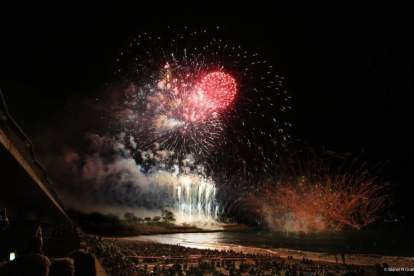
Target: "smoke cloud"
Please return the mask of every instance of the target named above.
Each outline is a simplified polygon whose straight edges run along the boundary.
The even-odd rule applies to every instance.
[[[63,128],[52,131],[47,131],[36,137],[37,151],[40,160],[48,170],[48,175],[55,184],[64,204],[71,209],[86,212],[117,213],[121,215],[125,212],[132,212],[142,217],[160,215],[160,209],[171,208],[176,214],[177,221],[182,222],[213,217],[213,212],[217,216],[218,210],[215,205],[214,199],[215,187],[207,176],[203,167],[196,164],[193,155],[188,155],[179,160],[174,151],[161,149],[156,143],[151,150],[143,150],[138,148],[138,138],[114,128],[112,111],[117,113],[116,120],[121,120],[131,116],[131,111],[116,112],[118,96],[123,93],[115,89],[108,89],[101,98],[93,99],[76,95],[68,102],[60,119]],[[162,122],[170,126],[176,122]],[[44,143],[52,139],[55,143]]]

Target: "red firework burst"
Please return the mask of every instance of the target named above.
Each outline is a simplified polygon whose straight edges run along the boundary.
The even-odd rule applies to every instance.
[[[198,93],[204,97],[206,102],[208,102],[211,109],[216,110],[223,109],[227,107],[234,99],[237,92],[237,85],[236,81],[230,74],[219,71],[215,71],[205,75],[196,86]]]

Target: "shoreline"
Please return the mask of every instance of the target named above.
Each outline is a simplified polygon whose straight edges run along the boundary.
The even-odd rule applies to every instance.
[[[243,225],[239,224],[222,224],[218,227],[208,228],[200,228],[196,226],[191,226],[159,225],[140,225],[140,227],[128,227],[128,225],[122,225],[122,227],[117,227],[117,229],[111,229],[111,234],[106,234],[105,231],[87,231],[91,234],[95,234],[104,237],[114,237],[112,238],[121,237],[141,236],[158,235],[178,234],[182,233],[186,234],[197,233],[204,233],[227,232],[237,232],[252,231],[257,230],[250,226]]]
[[[179,245],[192,248],[207,249],[232,250],[238,252],[264,254],[272,254],[277,255],[289,261],[299,262],[304,258],[310,259],[316,263],[314,264],[329,265],[342,265],[342,261],[340,253],[324,253],[283,248],[265,248],[232,244],[216,243],[203,243],[191,242],[182,240]],[[407,257],[391,256],[371,254],[346,254],[346,263],[350,265],[374,268],[376,263],[382,264],[386,263],[393,267],[403,267],[414,268],[414,257]],[[103,237],[109,240],[113,239],[118,240],[136,242],[150,242],[164,244],[178,244],[169,242],[163,241],[162,234],[158,234],[154,235],[142,235],[134,237]],[[294,260],[287,259],[287,256],[293,256]],[[335,260],[335,254],[339,260],[337,264]]]
[[[301,258],[295,254],[287,254],[288,252],[284,252],[285,254],[277,254],[282,252],[277,252],[262,248],[231,245],[220,244],[219,246],[202,247],[192,246],[183,243],[178,245],[185,247],[204,249],[231,250],[237,252],[241,252],[245,254],[256,254],[267,255],[271,254],[279,257],[283,259],[288,264],[297,265],[305,267],[309,265],[308,263],[303,263]],[[375,275],[376,268],[374,264],[367,264],[359,265],[348,263],[345,267],[340,260],[340,256],[338,257],[338,263],[326,261],[327,260],[309,259],[312,260],[311,265],[315,266],[328,266],[332,268],[335,267],[339,271],[345,271],[348,269],[355,269],[359,267],[363,269],[367,272],[367,275]],[[144,243],[166,244],[163,243],[146,239],[146,235],[142,237],[116,238],[104,238],[102,239],[110,241],[112,240],[125,242],[129,241],[133,243]],[[250,263],[255,259],[255,257],[245,258],[245,262]],[[288,258],[288,256],[293,256],[293,259]]]

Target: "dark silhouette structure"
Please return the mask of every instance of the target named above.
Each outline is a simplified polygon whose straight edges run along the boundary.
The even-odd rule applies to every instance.
[[[2,223],[0,230],[0,261],[5,260],[9,260],[10,252],[17,252],[17,255],[22,254],[25,250],[31,239],[39,236],[39,229],[43,229],[45,236],[50,236],[53,224],[57,224],[71,226],[72,224],[66,213],[52,182],[48,180],[46,171],[37,160],[35,156],[32,143],[28,137],[17,124],[10,115],[8,111],[2,94],[0,89],[0,207],[3,219],[7,218],[7,223]]]

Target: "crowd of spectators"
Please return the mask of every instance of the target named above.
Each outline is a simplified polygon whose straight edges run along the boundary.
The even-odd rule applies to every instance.
[[[121,275],[130,276],[168,276],[181,275],[200,276],[205,275],[222,276],[227,275],[231,276],[254,275],[264,276],[265,275],[274,276],[278,275],[293,276],[355,275],[367,275],[363,269],[347,265],[318,265],[307,259],[303,261],[283,258],[274,254],[263,254],[238,252],[231,250],[189,248],[178,245],[162,244],[152,242],[112,240],[95,237],[89,237],[87,244],[91,251],[95,253],[101,261],[108,275],[113,276]]]
[[[324,276],[332,275],[353,276],[370,275],[363,268],[347,265],[324,265],[305,258],[295,260],[291,255],[284,258],[275,254],[263,254],[230,250],[190,248],[178,245],[163,244],[148,242],[113,239],[104,239],[92,236],[84,236],[86,249],[78,249],[69,254],[68,258],[50,259],[42,252],[43,245],[41,236],[32,239],[28,245],[26,250],[15,259],[0,266],[0,275],[8,276],[12,275],[53,276],[93,276],[97,274],[95,263],[95,255],[99,259],[109,276],[202,276],[206,275],[217,276]],[[387,276],[387,264],[382,265],[377,264],[371,273],[380,276]]]
[[[40,235],[30,240],[24,252],[19,253],[16,259],[6,262],[0,264],[0,275],[3,276],[78,276],[97,276],[95,258],[93,254],[82,249],[79,249],[72,252],[65,258],[60,258],[50,259],[43,253],[43,240],[41,235]]]

